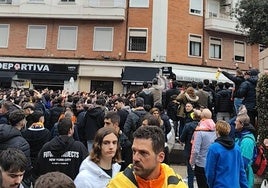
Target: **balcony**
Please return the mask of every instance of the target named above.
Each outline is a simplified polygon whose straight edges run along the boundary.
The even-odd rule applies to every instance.
[[[220,14],[219,16],[210,14],[206,19],[205,17],[205,29],[208,30],[215,31],[219,32],[232,34],[239,35],[244,34],[241,32],[236,30],[237,21],[231,18],[231,17],[224,14]]]
[[[126,0],[0,0],[0,17],[6,17],[37,18],[48,18],[71,19],[104,20],[125,20],[125,16]]]

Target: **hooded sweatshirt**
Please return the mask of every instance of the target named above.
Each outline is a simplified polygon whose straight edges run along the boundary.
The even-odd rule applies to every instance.
[[[205,169],[207,180],[209,187],[218,188],[229,188],[231,184],[233,188],[234,187],[248,188],[247,181],[246,174],[244,170],[243,160],[241,154],[239,147],[230,136],[224,136],[216,139],[214,143],[209,147],[207,157]]]
[[[81,128],[84,132],[84,137],[85,135],[86,140],[94,140],[94,138],[98,129],[102,128],[104,125],[104,118],[105,112],[102,106],[97,106],[93,108],[88,110],[85,115],[83,124]]]
[[[74,182],[76,186],[76,188],[102,188],[106,187],[106,186],[110,180],[113,177],[120,171],[120,167],[122,167],[117,163],[112,164],[112,177],[110,177],[105,171],[100,168],[97,164],[92,161],[91,161],[89,157],[87,157],[82,163],[80,167],[79,173],[75,179]]]
[[[73,138],[66,135],[59,135],[61,136],[57,136],[43,146],[38,156],[36,168],[34,170],[35,175],[39,176],[48,172],[57,171],[61,172],[67,175],[71,178],[73,179],[75,178],[79,171],[79,167],[82,162],[86,157],[88,154],[88,152],[86,148],[81,142],[77,141],[76,142]]]

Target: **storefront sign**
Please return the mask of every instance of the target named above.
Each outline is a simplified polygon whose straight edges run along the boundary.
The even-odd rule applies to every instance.
[[[58,64],[50,64],[32,63],[23,63],[5,62],[0,62],[0,70],[12,71],[21,72],[47,72],[66,73],[78,73],[78,65],[74,65]]]

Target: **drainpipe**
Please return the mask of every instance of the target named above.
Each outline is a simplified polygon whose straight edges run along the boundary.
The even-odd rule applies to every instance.
[[[125,32],[126,30],[125,35],[125,46],[124,53],[123,57],[125,61],[126,59],[127,50],[128,46],[127,47],[128,43],[128,26],[129,12],[129,0],[126,0],[126,16],[125,23],[126,21],[125,25],[126,24]]]
[[[205,26],[206,10],[206,0],[203,0],[203,35],[202,40],[203,38],[202,42],[203,46],[202,44],[202,61],[201,65],[203,66],[205,65],[206,67],[207,63],[207,60],[205,60],[205,40],[206,42],[205,37]]]

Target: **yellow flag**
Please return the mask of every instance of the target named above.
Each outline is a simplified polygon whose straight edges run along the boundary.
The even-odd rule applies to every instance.
[[[221,73],[220,71],[217,71],[215,75],[216,80],[218,80]]]

